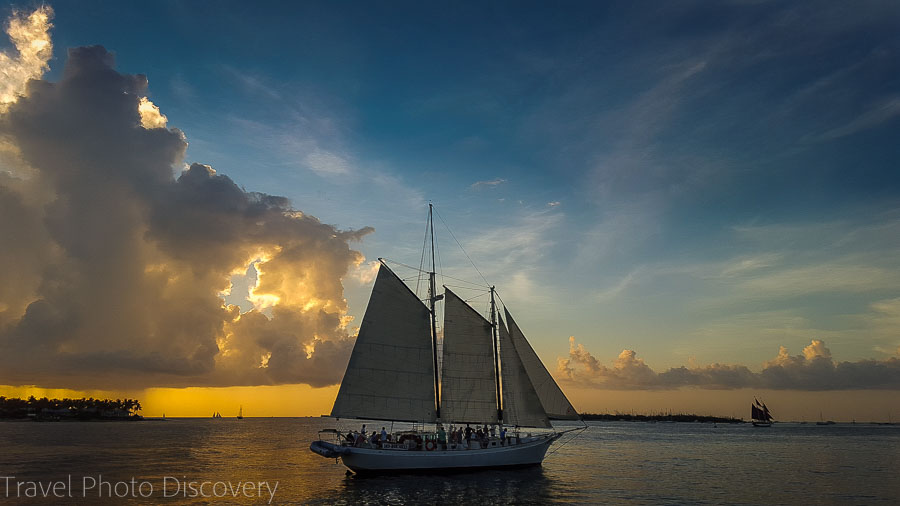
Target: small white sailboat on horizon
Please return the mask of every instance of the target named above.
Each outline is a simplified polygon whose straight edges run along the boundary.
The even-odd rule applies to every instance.
[[[433,210],[430,204],[428,225],[432,240],[432,261],[426,305],[381,258],[370,300],[331,414],[333,418],[416,423],[413,429],[395,434],[343,435],[335,429],[325,429],[309,448],[323,457],[341,458],[345,466],[357,473],[462,470],[539,465],[553,442],[568,430],[530,434],[520,430],[527,427],[553,429],[550,419],[581,420],[577,412],[556,383],[504,306],[504,319],[498,314],[494,287],[488,287],[491,298],[489,319],[484,317],[445,285],[443,294],[436,294],[433,243]],[[439,348],[435,304],[444,300],[443,346]],[[464,440],[448,438],[444,425],[467,427]],[[477,439],[470,435],[468,425],[492,427]],[[503,427],[512,428],[508,437],[497,437]]]

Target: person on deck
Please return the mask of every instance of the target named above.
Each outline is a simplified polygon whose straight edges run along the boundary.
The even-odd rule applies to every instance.
[[[441,449],[446,450],[447,444],[447,435],[442,425],[438,429],[437,439]]]
[[[385,427],[382,427],[381,434],[381,442],[383,443],[389,441],[388,435],[386,431]]]

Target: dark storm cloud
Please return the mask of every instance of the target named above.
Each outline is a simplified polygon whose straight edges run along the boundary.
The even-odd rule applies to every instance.
[[[363,258],[348,245],[372,230],[340,231],[294,209],[286,198],[246,191],[208,166],[195,163],[175,177],[172,168],[181,166],[187,143],[181,131],[164,127],[166,120],[141,102],[148,93],[147,77],[116,72],[112,55],[100,46],[71,49],[61,81],[30,80],[25,94],[0,115],[0,136],[7,155],[0,159],[0,267],[4,272],[0,292],[0,383],[82,388],[305,383],[322,387],[339,381],[353,341],[347,332],[341,277]],[[260,277],[251,294],[259,309],[242,314],[237,307],[224,305],[220,292],[229,290],[231,274],[244,271],[254,261]]]

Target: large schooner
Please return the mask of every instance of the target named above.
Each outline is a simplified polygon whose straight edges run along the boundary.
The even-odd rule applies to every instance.
[[[340,457],[346,466],[356,472],[434,471],[540,465],[550,445],[567,431],[551,431],[533,435],[520,430],[527,427],[552,429],[550,419],[579,420],[578,414],[541,361],[510,314],[504,306],[505,321],[498,313],[494,287],[490,286],[490,315],[488,320],[445,285],[443,295],[435,292],[433,209],[429,203],[428,227],[432,240],[432,261],[426,305],[381,258],[379,270],[352,354],[331,413],[333,418],[413,422],[416,428],[396,434],[342,434],[334,429],[323,430],[309,449],[329,459]],[[436,303],[444,300],[443,343],[439,370],[439,356]]]

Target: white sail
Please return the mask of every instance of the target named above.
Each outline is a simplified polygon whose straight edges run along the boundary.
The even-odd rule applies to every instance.
[[[496,379],[494,373],[494,360],[491,324],[476,311],[454,293],[445,287],[443,358],[441,381],[441,420],[447,422],[489,423],[497,421]]]
[[[535,427],[552,427],[527,373],[516,347],[502,321],[498,319],[498,327],[500,348],[503,409],[503,422],[508,425]]]
[[[413,292],[386,266],[381,264],[351,357],[330,416],[341,418],[358,418],[429,422],[435,421],[434,373],[429,311]]]
[[[542,406],[548,417],[552,419],[567,419],[572,420],[579,419],[578,414],[558,385],[549,373],[507,310],[504,311],[509,325],[509,333],[529,377],[540,400]]]

